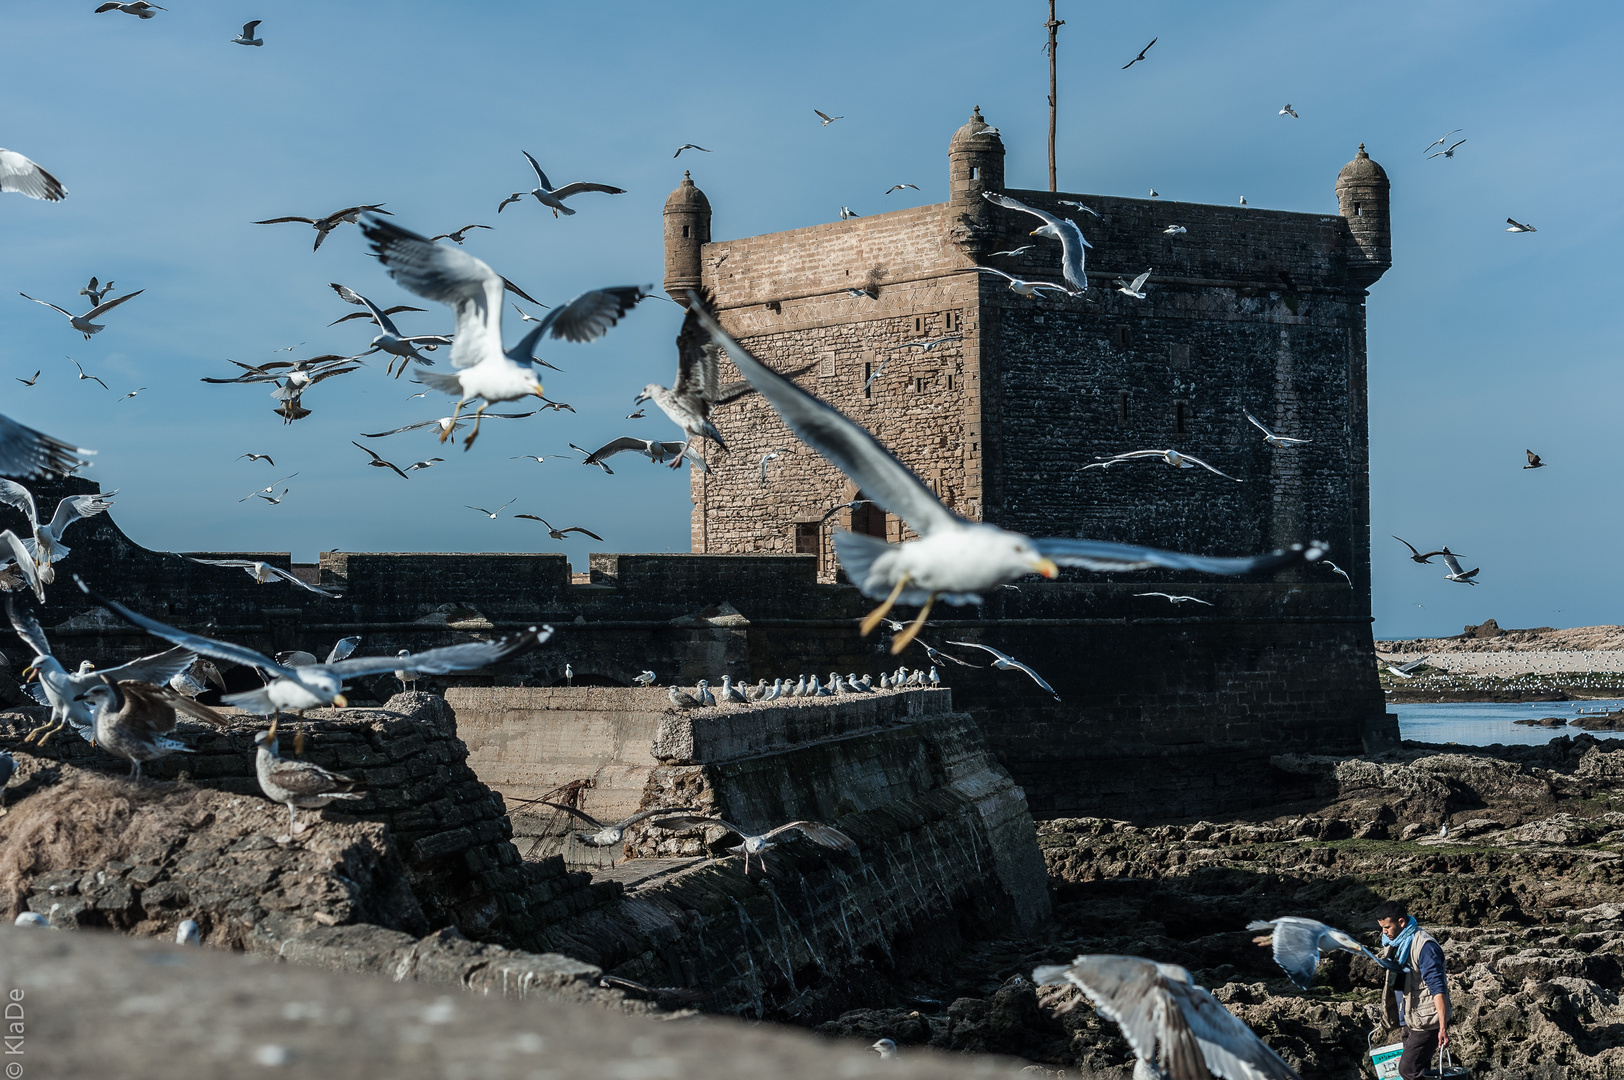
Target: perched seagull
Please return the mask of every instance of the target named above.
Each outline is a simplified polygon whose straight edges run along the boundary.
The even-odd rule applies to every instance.
[[[631,680],[635,683],[645,688],[651,686],[657,679],[656,673],[650,670],[645,670]]]
[[[861,215],[851,210],[848,206],[842,205],[840,208],[839,215],[841,220],[848,220],[854,218],[860,217]]]
[[[1287,449],[1300,444],[1308,444],[1310,440],[1278,436],[1272,433],[1265,425],[1249,412],[1242,411],[1247,419],[1264,434],[1264,442],[1275,450]]]
[[[822,121],[821,126],[825,127],[837,120],[845,118],[842,116],[830,116],[817,109],[813,110]]]
[[[486,509],[464,504],[466,508],[474,509],[479,512],[485,515],[492,520],[497,520],[499,516],[500,512],[517,499],[509,499],[508,501],[497,508],[494,512]]]
[[[694,696],[687,693],[676,686],[671,686],[668,691],[668,698],[674,707],[685,710],[702,707],[702,702]]]
[[[710,691],[708,681],[704,679],[699,679],[696,685],[696,696],[701,704],[708,707],[715,706],[717,703],[715,697]]]
[[[1413,545],[1394,535],[1392,537],[1408,548],[1411,553],[1410,558],[1415,562],[1421,564],[1430,564],[1431,558],[1444,554],[1444,550],[1433,551],[1426,553],[1419,552]]]
[[[1025,673],[1041,688],[1052,695],[1056,701],[1061,701],[1060,697],[1048,683],[1033,669],[1003,652],[993,647],[972,642],[948,641],[948,645],[977,648],[993,655],[992,668],[1004,671],[1019,671]]]
[[[168,737],[174,730],[180,713],[221,728],[229,724],[227,718],[167,687],[134,680],[117,680],[108,672],[98,674],[100,685],[93,685],[79,695],[91,708],[95,716],[96,745],[132,763],[130,779],[140,780],[142,763],[178,751],[190,751],[186,745]]]
[[[1088,291],[1084,251],[1091,247],[1075,223],[1029,206],[1002,194],[983,192],[984,198],[1007,209],[1021,211],[1039,218],[1044,224],[1028,234],[1058,240],[1062,243],[1061,267],[1063,275],[1074,296],[1086,295]]]
[[[409,291],[452,307],[458,320],[451,349],[452,374],[420,371],[416,381],[459,398],[453,421],[464,405],[476,398],[483,400],[463,447],[467,450],[478,436],[480,415],[492,404],[533,396],[545,400],[542,386],[530,364],[535,347],[544,335],[576,342],[594,341],[620,320],[631,308],[652,292],[652,287],[613,287],[589,291],[552,310],[512,350],[503,351],[501,317],[505,279],[487,264],[462,250],[434,244],[391,223],[371,220],[362,223],[362,231],[393,278]]]
[[[299,216],[288,216],[252,222],[258,224],[289,223],[293,222],[309,224],[316,230],[317,234],[313,250],[319,249],[328,234],[344,223],[357,223],[362,213],[384,214],[388,216],[391,212],[382,209],[383,204],[364,204],[343,209],[321,218],[314,218]]]
[[[1129,63],[1123,66],[1122,70],[1126,70],[1135,64],[1145,59],[1149,49],[1159,40],[1159,36],[1152,39],[1152,41],[1140,51],[1136,57],[1129,61]]]
[[[900,1054],[896,1042],[889,1038],[880,1038],[867,1049],[878,1054],[884,1060],[895,1058]]]
[[[35,199],[50,201],[60,201],[69,193],[56,178],[33,161],[20,153],[0,148],[0,193],[9,192],[20,193]]]
[[[264,44],[264,40],[256,36],[257,28],[263,20],[254,20],[244,24],[241,33],[230,41],[239,45],[260,47]]]
[[[484,229],[491,230],[491,226],[480,224],[469,224],[446,234],[439,234],[429,238],[432,242],[442,239],[450,239],[460,246],[464,241],[468,232],[474,229]]]
[[[535,515],[527,514],[519,514],[514,517],[538,521],[544,525],[552,539],[563,540],[567,539],[567,534],[573,532],[580,533],[596,541],[604,542],[602,537],[591,531],[582,527],[554,528],[549,522]]]
[[[1113,279],[1118,287],[1116,291],[1128,296],[1141,300],[1145,299],[1144,287],[1154,269],[1153,267],[1136,276],[1130,283],[1121,278]]]
[[[35,385],[43,369],[37,369],[35,375],[28,379],[17,378],[16,380],[26,386],[31,387]]]
[[[183,631],[133,611],[115,601],[104,598],[76,577],[76,584],[96,602],[129,623],[199,654],[258,668],[272,676],[270,683],[260,689],[224,696],[223,703],[259,715],[331,706],[346,707],[341,685],[345,679],[389,673],[402,666],[400,657],[352,657],[335,663],[287,667],[252,649]],[[509,638],[443,647],[409,655],[411,670],[424,675],[477,669],[515,657],[545,643],[553,633],[551,625],[538,628],[532,627]]]
[[[905,184],[895,184],[884,193],[888,195],[898,190],[907,189],[920,190],[917,185],[903,183]]]
[[[1159,198],[1159,193],[1153,188],[1149,188],[1149,197],[1154,198]]]
[[[274,466],[274,460],[267,454],[250,453],[239,455],[238,461],[246,458],[252,461],[264,460]]]
[[[1239,482],[1240,480],[1191,455],[1182,453],[1174,449],[1166,450],[1143,450],[1123,453],[1083,466],[1084,470],[1092,468],[1107,468],[1112,465],[1131,460],[1150,458],[1162,460],[1172,468],[1187,469],[1198,466],[1224,478]]]
[[[669,808],[659,807],[640,811],[616,823],[608,824],[566,803],[558,803],[542,800],[541,804],[576,817],[592,828],[593,832],[574,832],[574,836],[580,843],[596,849],[612,848],[622,843],[626,830],[632,826],[656,815],[695,812],[688,808]],[[611,868],[613,865],[613,856],[611,852]]]
[[[566,216],[572,216],[577,212],[564,204],[563,200],[583,192],[599,192],[611,194],[626,193],[623,189],[599,183],[583,182],[574,182],[555,189],[535,159],[525,151],[521,151],[536,173],[538,185],[529,191],[513,193],[498,206],[498,213],[510,203],[521,200],[528,193],[552,210],[555,218],[561,213]]]
[[[229,559],[221,560],[196,558],[188,555],[183,557],[195,563],[221,567],[242,569],[260,585],[281,581],[286,581],[319,595],[335,598],[339,595],[306,582],[290,572],[257,560]]]
[[[464,420],[453,416],[447,416],[430,420],[418,422],[380,433],[362,433],[362,437],[381,438],[404,432],[426,428],[435,427],[440,431],[440,441],[444,442],[446,438],[464,426]],[[538,409],[523,413],[485,413],[484,419],[520,419],[535,415]]]
[[[1395,665],[1388,663],[1384,665],[1387,671],[1400,678],[1409,679],[1414,677],[1413,673],[1422,666],[1426,664],[1429,657],[1422,657],[1421,659],[1402,665]]]
[[[992,257],[1001,256],[1019,256],[1027,252],[1035,249],[1036,245],[1032,244],[1026,244],[1009,250],[991,253]]]
[[[78,381],[94,381],[103,386],[104,390],[108,388],[104,381],[97,377],[89,375],[85,372],[79,362],[71,357],[67,358],[76,365],[77,372],[77,377]]]
[[[1025,297],[1034,298],[1040,297],[1042,289],[1050,289],[1063,294],[1074,295],[1067,287],[1056,283],[1044,281],[1029,281],[1009,274],[995,268],[976,266],[977,270],[996,274],[1008,280],[1010,291]]]
[[[370,456],[371,460],[368,464],[373,467],[384,468],[391,470],[404,479],[409,479],[406,472],[393,463],[388,461],[366,447],[352,440],[352,444],[361,449]]]
[[[673,156],[674,160],[683,152],[687,150],[694,150],[702,152],[711,152],[707,148],[691,143],[685,143],[677,149]]]
[[[102,13],[116,10],[128,14],[133,15],[143,20],[147,20],[155,17],[155,12],[168,9],[149,3],[145,0],[135,0],[135,2],[114,2],[103,3],[95,9],[93,13]]]
[[[98,278],[93,276],[87,285],[79,291],[79,295],[88,296],[92,305],[101,303],[104,297],[113,290],[114,283],[111,279],[104,285],[98,288]]]
[[[1433,141],[1423,152],[1424,155],[1434,147],[1446,144],[1451,136],[1464,129],[1454,129],[1438,139]]]
[[[1123,955],[1087,955],[1077,957],[1071,965],[1042,966],[1033,971],[1033,982],[1040,986],[1069,982],[1078,987],[1102,1016],[1116,1023],[1136,1057],[1134,1076],[1171,1080],[1207,1080],[1215,1076],[1230,1080],[1300,1080],[1297,1073],[1238,1018],[1227,1010],[1204,988],[1195,985],[1187,968]]]
[[[1270,932],[1253,939],[1256,945],[1272,945],[1273,959],[1301,989],[1310,989],[1321,952],[1344,951],[1364,956],[1379,963],[1379,959],[1368,948],[1346,933],[1316,920],[1287,916],[1269,920],[1255,920],[1248,923],[1246,930]]]
[[[1279,111],[1278,115],[1283,116],[1288,116],[1292,118],[1300,118],[1298,113],[1294,109],[1290,103],[1286,103]]]
[[[836,828],[818,822],[802,820],[792,821],[760,834],[753,834],[720,818],[696,814],[686,814],[657,820],[651,823],[656,827],[678,830],[718,825],[741,836],[742,843],[728,850],[744,855],[747,875],[750,855],[756,855],[759,861],[766,851],[784,841],[780,838],[790,832],[798,832],[813,843],[828,849],[842,851],[854,855],[859,854],[858,846],[850,837]]]
[[[18,293],[23,297],[41,305],[49,307],[67,317],[71,326],[82,334],[85,340],[104,329],[105,325],[93,323],[93,320],[125,302],[141,294],[143,289],[97,304],[90,310],[82,315],[75,315],[51,303],[33,298],[24,293]]]
[[[1475,568],[1470,571],[1463,571],[1456,555],[1448,550],[1447,544],[1441,552],[1446,566],[1450,572],[1444,576],[1446,580],[1473,585],[1478,583],[1473,579],[1479,572],[1480,568]]]
[[[761,485],[765,485],[767,481],[767,464],[781,455],[788,452],[787,449],[779,448],[763,454],[759,462],[760,480]]]
[[[201,935],[198,923],[192,919],[181,920],[177,926],[175,940],[175,944],[195,946],[201,946]]]
[[[1239,198],[1238,205],[1243,206],[1249,205],[1245,196],[1244,195]]]
[[[593,451],[588,451],[574,444],[567,444],[586,455],[583,464],[599,466],[606,474],[613,475],[613,470],[605,463],[605,459],[629,450],[647,457],[653,462],[659,464],[671,460],[681,460],[687,448],[688,443],[675,441],[644,440],[633,437],[620,437]],[[705,474],[711,471],[708,465],[698,456],[689,456],[687,459],[691,465]]]
[[[1430,155],[1429,159],[1441,156],[1448,158],[1454,158],[1456,149],[1467,140],[1460,140],[1447,148],[1447,149]]]
[[[298,476],[298,472],[287,477],[282,478],[263,488],[257,490],[249,495],[239,499],[239,503],[248,501],[249,499],[266,494],[274,493],[276,486]]]
[[[1166,599],[1175,606],[1185,602],[1193,602],[1207,606],[1215,606],[1210,602],[1191,596],[1170,594],[1163,592],[1145,592],[1133,594],[1140,597],[1158,597]]]
[[[352,778],[332,772],[307,761],[282,759],[278,752],[277,722],[274,718],[269,729],[255,734],[256,754],[256,773],[262,792],[271,800],[285,805],[289,812],[289,833],[277,840],[284,843],[310,826],[297,822],[297,809],[319,810],[335,800],[364,798],[364,793],[354,790],[358,782]]]
[[[937,598],[956,605],[979,602],[980,593],[1034,572],[1053,579],[1061,563],[1101,572],[1158,567],[1228,574],[1251,573],[1320,557],[1324,550],[1317,545],[1248,558],[1213,558],[1081,538],[1031,538],[987,523],[967,521],[946,508],[921,480],[860,426],[762,363],[723,330],[706,309],[699,294],[690,292],[690,317],[698,320],[795,435],[840,469],[880,507],[904,520],[921,539],[893,545],[880,538],[848,532],[834,533],[835,548],[843,569],[864,595],[884,600],[860,625],[866,637],[897,602],[922,606],[915,621],[892,641],[891,653],[900,653],[923,626]]]
[[[1344,578],[1349,585],[1350,589],[1354,587],[1352,579],[1347,572],[1337,565],[1329,560],[1322,560],[1322,564],[1328,569]]]
[[[1188,233],[1187,228],[1181,225],[1173,224],[1162,230],[1163,234],[1169,236],[1183,235]]]
[[[110,508],[117,491],[66,497],[59,501],[49,523],[41,527],[32,493],[25,486],[10,480],[0,479],[0,502],[14,507],[26,516],[32,535],[25,542],[41,582],[49,584],[56,580],[52,564],[65,558],[70,550],[61,540],[68,527],[82,519],[97,516]]]
[[[1537,232],[1536,228],[1530,225],[1520,223],[1508,217],[1507,219],[1508,227],[1505,231],[1515,233],[1528,233]]]
[[[16,918],[13,925],[20,927],[51,927],[47,916],[38,912],[26,911],[19,914]]]
[[[406,467],[406,472],[411,472],[429,468],[438,463],[442,463],[445,459],[437,457],[435,457],[414,463]]]
[[[1522,467],[1524,469],[1535,469],[1545,467],[1540,455],[1536,454],[1530,450],[1524,450],[1527,457],[1528,464]]]

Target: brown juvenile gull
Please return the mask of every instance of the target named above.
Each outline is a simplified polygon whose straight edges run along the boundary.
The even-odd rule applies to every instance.
[[[1204,988],[1194,985],[1187,968],[1124,955],[1087,955],[1077,957],[1071,965],[1038,966],[1032,980],[1040,986],[1068,982],[1079,988],[1093,1004],[1100,1015],[1116,1023],[1136,1057],[1133,1080],[1209,1080],[1213,1075],[1228,1080],[1301,1080],[1297,1073],[1235,1016],[1229,1012]]]
[[[99,746],[132,762],[130,778],[140,780],[142,763],[179,751],[190,752],[186,745],[168,737],[175,729],[178,712],[216,726],[225,726],[228,722],[225,717],[169,688],[138,681],[118,681],[103,672],[99,685],[92,686],[80,696],[91,706],[96,718],[96,741]]]
[[[1062,564],[1098,571],[1120,571],[1156,567],[1231,575],[1258,572],[1319,558],[1325,551],[1318,543],[1251,557],[1216,558],[1111,542],[1069,537],[1035,539],[988,523],[967,520],[948,510],[921,480],[862,427],[762,363],[723,330],[706,309],[702,297],[690,291],[690,313],[723,348],[751,385],[765,397],[793,433],[846,474],[875,504],[905,521],[921,539],[893,545],[880,538],[843,531],[834,535],[836,553],[849,578],[867,596],[884,600],[860,625],[866,636],[897,602],[922,606],[916,621],[892,640],[891,653],[900,653],[923,626],[937,599],[958,605],[980,603],[981,593],[1033,573],[1054,578]]]
[[[271,800],[285,805],[289,812],[289,835],[277,839],[282,843],[310,827],[297,821],[297,809],[319,810],[337,799],[356,799],[364,797],[364,793],[355,791],[356,780],[330,771],[307,761],[282,759],[278,754],[277,722],[273,719],[270,728],[255,735],[257,777],[262,791]]]
[[[689,813],[653,821],[654,827],[678,830],[719,825],[739,835],[743,843],[728,850],[744,856],[746,874],[748,874],[750,855],[756,855],[760,861],[765,852],[783,842],[786,833],[797,832],[819,846],[855,855],[860,853],[856,843],[843,832],[831,826],[817,822],[804,820],[791,821],[760,834],[753,834],[718,817]]]
[[[554,188],[537,161],[526,151],[521,151],[536,173],[538,185],[527,193],[552,210],[555,218],[561,215],[572,216],[577,212],[565,205],[563,200],[580,193],[597,192],[612,194],[623,194],[626,190],[600,183],[588,182],[575,182]],[[521,191],[512,194],[499,205],[498,213],[510,203],[521,200],[526,193]]]

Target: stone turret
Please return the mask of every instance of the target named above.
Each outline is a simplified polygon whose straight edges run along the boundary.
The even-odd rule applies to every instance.
[[[707,197],[693,182],[689,171],[685,171],[684,180],[667,199],[664,210],[665,291],[676,301],[686,307],[688,303],[687,290],[700,288],[702,279],[701,247],[710,240],[711,207]]]
[[[979,260],[997,240],[998,226],[992,207],[982,196],[983,192],[1000,192],[1004,190],[1004,165],[1005,149],[997,129],[987,124],[976,106],[970,119],[953,134],[949,148],[949,199],[956,216],[952,235],[972,260]]]
[[[1362,288],[1367,288],[1376,282],[1391,265],[1390,182],[1383,168],[1371,159],[1361,142],[1356,158],[1341,170],[1336,186],[1340,214],[1346,219],[1352,238],[1352,247],[1348,260],[1350,281]]]

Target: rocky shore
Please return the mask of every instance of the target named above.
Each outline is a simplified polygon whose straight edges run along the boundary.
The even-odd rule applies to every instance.
[[[1612,699],[1624,697],[1624,627],[1501,629],[1493,618],[1452,637],[1377,641],[1376,648],[1380,681],[1391,703],[1524,702]],[[1395,673],[1389,665],[1402,666],[1423,659],[1424,665],[1406,674]]]

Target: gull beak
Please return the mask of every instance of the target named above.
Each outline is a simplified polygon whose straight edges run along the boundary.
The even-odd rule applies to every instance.
[[[25,669],[23,681],[25,685],[37,677],[39,673],[38,667],[31,665]]]
[[[276,739],[277,732],[278,718],[274,717],[272,723],[266,734],[268,742]]]
[[[634,404],[642,403],[649,400],[648,395],[639,393],[634,399]]]
[[[1031,230],[1028,234],[1030,236],[1035,236],[1039,235],[1041,227],[1038,229]]]
[[[538,382],[535,387],[531,392],[532,395],[544,400],[544,387]]]
[[[348,703],[347,699],[343,694],[334,695],[333,704],[340,708],[348,708]]]
[[[1055,579],[1059,573],[1059,567],[1049,558],[1041,558],[1032,564],[1033,571],[1048,579]]]

